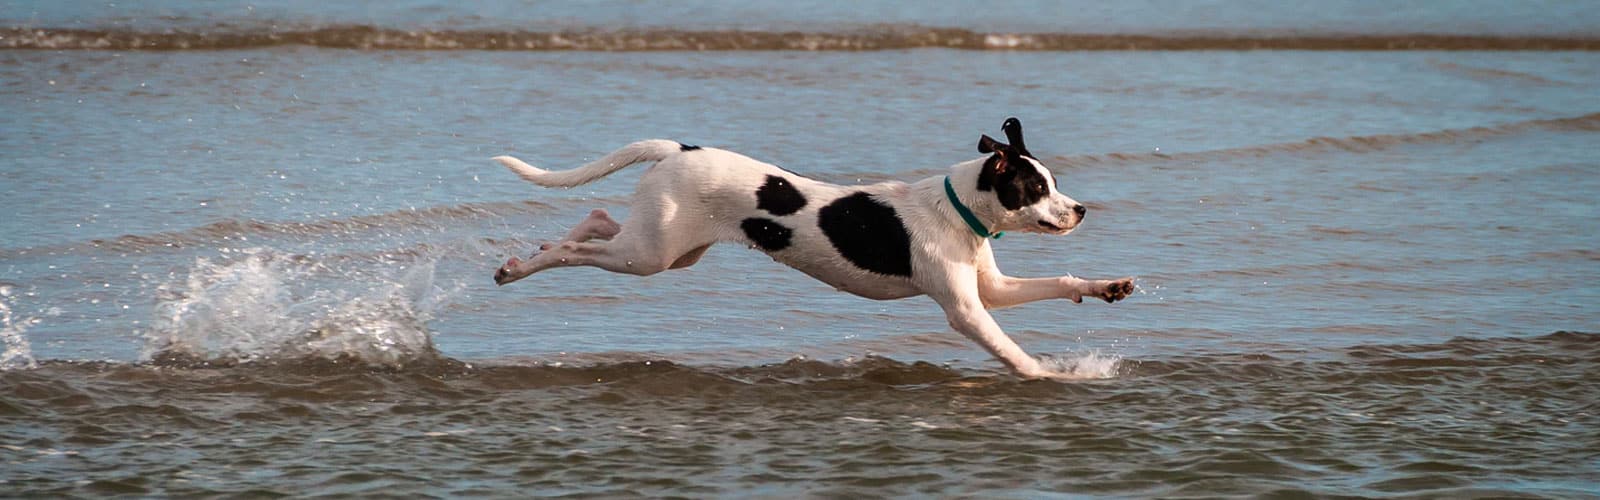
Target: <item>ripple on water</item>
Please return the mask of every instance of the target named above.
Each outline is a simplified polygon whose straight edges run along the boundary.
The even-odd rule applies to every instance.
[[[1589,472],[1578,466],[1593,448],[1587,430],[1598,424],[1584,377],[1600,358],[1600,334],[1561,332],[1532,338],[1460,339],[1435,344],[1356,346],[1331,359],[1305,360],[1260,354],[1216,354],[1120,361],[1116,378],[1089,382],[1019,381],[1003,374],[872,357],[846,363],[800,359],[757,367],[697,367],[662,361],[631,361],[585,366],[467,363],[440,357],[399,365],[315,356],[213,363],[164,358],[141,364],[44,361],[37,369],[0,372],[0,404],[20,432],[5,449],[8,482],[26,493],[124,494],[398,492],[445,494],[493,485],[545,494],[622,492],[694,495],[745,492],[924,494],[936,492],[982,495],[1057,492],[1144,495],[1312,493],[1317,494],[1517,494],[1497,486],[1537,480],[1540,494],[1571,494]],[[175,453],[191,466],[180,483],[171,465]],[[85,469],[83,463],[119,463],[115,469]]]

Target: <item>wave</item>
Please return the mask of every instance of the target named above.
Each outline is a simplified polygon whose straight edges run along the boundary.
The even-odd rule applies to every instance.
[[[1134,164],[1175,161],[1190,162],[1219,161],[1247,157],[1260,157],[1278,154],[1334,152],[1366,153],[1386,150],[1401,146],[1466,142],[1537,131],[1600,132],[1600,112],[1573,117],[1531,120],[1494,125],[1413,133],[1386,134],[1340,137],[1316,137],[1296,142],[1269,144],[1205,151],[1177,153],[1111,153],[1099,155],[1077,155],[1059,156],[1048,159],[1052,166],[1075,167],[1097,166],[1111,164]]]
[[[1352,346],[1336,351],[1333,359],[1304,360],[1282,354],[1250,353],[1202,355],[1139,361],[1130,370],[1130,376],[1175,380],[1203,379],[1246,382],[1271,380],[1352,381],[1401,385],[1424,384],[1439,380],[1478,377],[1507,377],[1509,371],[1517,371],[1516,376],[1536,380],[1545,375],[1580,373],[1596,369],[1600,354],[1600,334],[1570,331],[1559,331],[1540,336],[1484,338],[1458,337],[1441,343],[1423,344],[1377,344]]]
[[[14,27],[0,30],[0,48],[64,50],[232,50],[295,45],[341,49],[382,50],[643,51],[688,51],[765,50],[794,51],[861,51],[936,48],[975,50],[1057,51],[1228,50],[1327,50],[1352,51],[1435,50],[1600,50],[1600,37],[1581,36],[1409,34],[1226,34],[1197,33],[1139,34],[1056,33],[987,33],[962,29],[894,25],[850,32],[828,32],[648,29],[638,30],[504,31],[441,30],[408,30],[359,25],[280,31],[227,29],[187,31],[172,30],[152,31]]]
[[[455,221],[523,215],[551,210],[557,205],[528,201],[467,203],[394,211],[376,214],[307,221],[265,221],[250,219],[229,219],[181,230],[142,234],[131,234],[70,244],[6,249],[0,247],[0,258],[92,251],[128,252],[135,253],[200,246],[235,245],[252,237],[309,237],[377,230],[436,228]],[[1529,120],[1493,125],[1412,133],[1335,137],[1314,137],[1300,141],[1181,153],[1142,152],[1118,152],[1102,154],[1054,156],[1046,160],[1053,167],[1071,168],[1168,162],[1206,162],[1285,154],[1333,152],[1364,153],[1383,151],[1402,146],[1470,142],[1537,131],[1600,132],[1600,112],[1571,117]],[[820,173],[813,176],[820,180],[849,184],[903,179],[908,176],[935,175],[945,172],[941,167],[901,172]],[[626,197],[604,199],[587,198],[583,204],[626,204]],[[490,246],[519,246],[524,242],[484,240]],[[1337,234],[1339,229],[1313,228],[1314,231]],[[1388,188],[1367,185],[1366,189],[1382,191]]]
[[[227,220],[204,225],[182,231],[159,233],[152,235],[127,235],[109,240],[92,240],[93,245],[113,250],[137,250],[155,247],[178,247],[199,243],[212,243],[240,237],[259,236],[314,236],[380,229],[400,229],[420,227],[436,227],[447,222],[462,220],[510,216],[549,210],[550,205],[533,201],[509,202],[470,203],[393,211],[385,213],[301,222],[289,221]]]
[[[1511,80],[1523,83],[1551,86],[1567,86],[1571,84],[1548,79],[1534,74],[1495,68],[1485,68],[1440,61],[1430,60],[1428,64],[1440,70],[1459,74],[1472,78],[1489,81],[1502,80]]]
[[[397,382],[412,380],[456,381],[462,391],[535,389],[594,385],[698,393],[719,388],[778,386],[800,390],[878,387],[970,389],[976,387],[1001,388],[1021,394],[1035,393],[1027,385],[1075,385],[1046,381],[1020,381],[998,370],[962,368],[919,361],[901,361],[875,355],[835,362],[798,358],[779,363],[750,366],[695,366],[659,359],[602,362],[586,365],[551,363],[498,364],[493,361],[471,362],[454,359],[431,350],[398,363],[381,363],[349,353],[335,356],[309,355],[246,358],[206,357],[174,351],[161,352],[141,363],[42,360],[35,369],[0,372],[0,380],[16,378],[30,372],[94,374],[112,373],[111,380],[138,380],[154,384],[191,383],[195,380],[126,375],[140,371],[161,370],[169,374],[193,372],[205,382],[219,369],[240,377],[281,384],[297,380],[385,375]],[[1563,372],[1593,370],[1600,355],[1600,334],[1568,331],[1528,337],[1458,338],[1439,343],[1357,345],[1322,354],[1290,353],[1213,353],[1149,359],[1121,359],[1113,374],[1124,382],[1199,380],[1245,384],[1362,379],[1397,384],[1418,383],[1445,377],[1497,376],[1514,369],[1536,381],[1540,371]],[[1058,358],[1046,361],[1083,367],[1106,363],[1111,358],[1093,353],[1076,359]],[[346,396],[329,393],[318,397],[339,398]],[[360,393],[346,395],[352,398],[368,397]],[[439,389],[429,381],[425,390]]]
[[[1018,380],[1002,373],[883,358],[836,362],[801,359],[756,366],[719,367],[646,360],[576,366],[479,364],[448,360],[404,366],[353,364],[322,358],[259,360],[224,366],[158,359],[140,363],[44,361],[35,369],[0,371],[0,416],[12,425],[0,453],[13,461],[22,493],[106,495],[416,492],[426,494],[484,494],[484,471],[513,477],[487,487],[552,495],[573,493],[574,478],[595,478],[612,488],[598,493],[694,496],[823,484],[898,496],[979,489],[1013,494],[1066,456],[1074,464],[1061,475],[1090,477],[1082,483],[1053,482],[1040,488],[1133,496],[1275,494],[1582,497],[1590,491],[1596,409],[1592,379],[1600,363],[1600,333],[1559,332],[1524,338],[1466,338],[1420,345],[1361,345],[1342,349],[1206,352],[1134,360],[1117,380],[1080,383]],[[115,465],[98,474],[61,474],[79,455]],[[221,464],[175,475],[183,481],[146,480],[172,474],[174,449],[194,464]],[[712,477],[692,483],[666,479],[697,475]],[[354,475],[360,466],[389,473]],[[731,469],[734,479],[703,471]]]
[[[441,227],[450,222],[538,213],[554,209],[555,205],[530,201],[469,203],[393,211],[385,213],[308,221],[265,221],[250,219],[230,219],[176,231],[127,235],[72,244],[6,249],[0,247],[0,258],[91,251],[131,252],[135,253],[200,246],[235,245],[252,237],[310,237],[366,231]],[[1300,141],[1181,153],[1141,152],[1118,152],[1094,155],[1067,155],[1048,158],[1047,163],[1054,167],[1070,168],[1167,162],[1202,162],[1285,154],[1332,152],[1369,153],[1410,145],[1443,144],[1475,141],[1536,131],[1587,132],[1600,131],[1600,112],[1571,117],[1530,120],[1493,125],[1412,133],[1335,137],[1316,137]],[[909,176],[942,174],[943,168],[901,172],[821,173],[813,176],[820,180],[849,184],[903,179]],[[626,197],[607,199],[588,198],[583,203],[625,204]],[[485,240],[489,246],[519,247],[525,242]],[[1366,189],[1387,190],[1376,185]],[[1323,232],[1337,232],[1324,227]]]
[[[1600,112],[1571,117],[1530,120],[1493,125],[1422,132],[1338,137],[1315,137],[1295,142],[1275,143],[1202,151],[1169,153],[1157,152],[1118,152],[1099,154],[1063,155],[1045,158],[1047,165],[1054,168],[1074,168],[1174,162],[1201,162],[1224,161],[1241,158],[1255,158],[1286,154],[1308,154],[1334,152],[1353,153],[1373,153],[1404,146],[1472,142],[1539,131],[1574,132],[1600,132]],[[872,172],[823,174],[815,176],[821,180],[840,183],[875,182],[944,174],[945,168],[928,168],[894,173]],[[1389,188],[1368,185],[1361,188],[1377,191],[1389,191]]]
[[[377,230],[393,230],[423,228],[437,228],[454,221],[513,216],[550,210],[551,205],[534,201],[470,203],[393,211],[376,214],[307,221],[265,221],[250,219],[229,219],[181,230],[144,234],[130,234],[108,239],[96,239],[83,243],[58,246],[0,249],[0,258],[14,258],[19,256],[91,250],[138,253],[159,250],[223,244],[236,245],[253,237],[309,237]]]

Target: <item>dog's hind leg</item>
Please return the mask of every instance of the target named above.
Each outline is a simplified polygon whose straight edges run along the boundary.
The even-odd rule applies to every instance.
[[[609,240],[615,237],[622,229],[621,225],[610,217],[609,213],[603,209],[595,209],[582,221],[573,227],[563,239],[555,243],[546,243],[540,246],[540,251],[547,250],[564,241],[583,242],[594,239]]]
[[[611,240],[622,230],[621,224],[612,219],[607,211],[603,209],[593,209],[588,216],[570,231],[565,240],[570,241],[587,241],[591,239]]]
[[[604,224],[597,224],[598,234],[592,228],[577,236],[594,235],[589,241],[563,241],[526,260],[512,259],[495,274],[495,283],[504,285],[540,271],[556,267],[589,266],[602,268],[613,272],[646,276],[692,264],[706,248],[717,241],[714,225],[689,223],[676,218],[685,217],[698,221],[700,212],[686,211],[678,204],[648,194],[636,198],[629,218],[621,224],[620,230],[611,233]],[[588,222],[600,218],[592,214]],[[599,236],[610,236],[607,241]]]
[[[654,274],[667,269],[671,262],[658,255],[643,253],[635,242],[626,240],[576,242],[566,241],[543,248],[543,251],[524,260],[513,258],[498,270],[494,277],[496,284],[504,285],[521,279],[538,272],[556,267],[593,266],[615,272],[644,276]]]
[[[612,272],[648,276],[670,269],[686,267],[703,252],[703,248],[710,246],[710,242],[685,250],[670,244],[636,236],[625,229],[610,241],[564,241],[524,261],[513,259],[500,269],[495,278],[496,282],[503,285],[543,270],[558,267],[587,266],[598,267]]]

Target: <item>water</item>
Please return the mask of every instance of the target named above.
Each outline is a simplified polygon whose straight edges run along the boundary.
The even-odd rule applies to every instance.
[[[1368,3],[1224,3],[1183,13],[1140,2],[1045,9],[1027,3],[854,11],[802,3],[697,4],[645,14],[627,4],[462,7],[428,2],[108,5],[0,3],[1,47],[22,35],[76,50],[0,50],[0,340],[0,481],[16,494],[530,494],[979,496],[1312,494],[1566,497],[1599,495],[1597,466],[1600,270],[1597,57],[1589,51],[1364,50],[1372,39],[1445,43],[1447,49],[1593,43],[1594,11],[1581,2],[1420,4],[1374,11]],[[994,313],[1020,345],[1082,382],[1019,382],[949,327],[928,299],[875,302],[846,295],[738,246],[715,247],[697,266],[641,279],[588,269],[553,270],[500,289],[489,280],[498,264],[562,233],[596,207],[624,216],[637,169],[573,190],[546,190],[520,181],[487,158],[511,153],[543,167],[575,166],[633,140],[658,137],[732,149],[822,180],[844,183],[921,179],[974,156],[975,139],[1014,114],[1027,123],[1030,148],[1055,169],[1064,193],[1090,205],[1087,223],[1068,238],[1013,234],[995,244],[999,265],[1013,276],[1139,277],[1139,291],[1121,304],[1042,302]],[[1318,51],[1074,51],[1076,33],[1158,35],[1194,46],[1216,36],[1331,44]],[[736,44],[788,32],[822,50],[898,33],[883,50],[640,51],[630,42]],[[421,50],[486,39],[599,33],[587,50]],[[422,30],[435,41],[347,51],[340,42]],[[983,37],[981,50],[913,49],[926,33]],[[181,50],[184,44],[232,36],[249,41],[225,50]],[[1022,52],[995,50],[1012,34],[1045,41]]]

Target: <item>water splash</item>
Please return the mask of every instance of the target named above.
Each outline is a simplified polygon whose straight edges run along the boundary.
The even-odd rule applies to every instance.
[[[37,364],[32,354],[30,345],[24,333],[29,326],[39,323],[37,318],[31,318],[20,320],[14,320],[12,310],[7,303],[13,295],[13,287],[6,285],[0,285],[0,339],[4,344],[4,351],[0,355],[0,370],[23,369],[35,368]]]
[[[1042,355],[1037,358],[1041,366],[1052,374],[1052,378],[1067,379],[1109,379],[1117,376],[1123,356],[1116,354],[1103,354],[1096,349],[1090,352],[1061,355]]]
[[[361,270],[334,269],[309,256],[291,255],[264,249],[248,249],[236,257],[198,258],[186,278],[158,287],[157,319],[147,332],[143,355],[146,360],[181,359],[228,363],[313,358],[356,361],[374,365],[395,366],[437,356],[426,323],[446,300],[461,289],[460,285],[447,289],[436,285],[433,260],[424,258],[404,264],[370,266]]]

